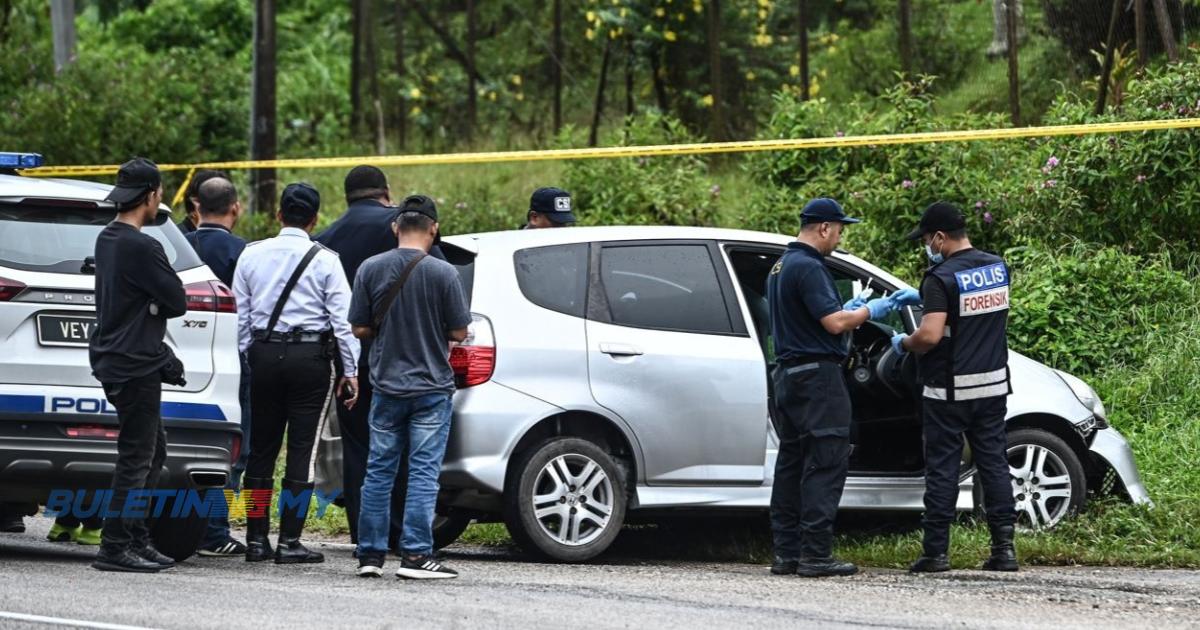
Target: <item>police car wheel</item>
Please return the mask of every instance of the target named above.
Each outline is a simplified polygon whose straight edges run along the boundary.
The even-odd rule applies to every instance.
[[[597,556],[610,546],[622,527],[626,508],[626,488],[621,469],[609,454],[593,443],[580,438],[554,437],[524,452],[513,468],[505,494],[505,522],[513,539],[523,550],[546,559],[562,562],[582,562]]]
[[[151,527],[150,533],[153,544],[157,550],[178,562],[182,561],[192,556],[198,548],[207,529],[207,519],[194,513],[186,516],[175,517],[163,516],[156,520]],[[164,510],[164,514],[169,514],[169,510]]]
[[[432,531],[435,549],[441,549],[454,543],[472,522],[472,518],[455,515],[446,515],[436,514],[433,523]]]
[[[1062,438],[1046,430],[1022,428],[1009,432],[1007,453],[1016,507],[1018,528],[1026,529],[1050,529],[1082,509],[1087,497],[1087,480],[1085,471],[1079,456]],[[982,494],[977,478],[975,488],[976,506],[982,505]]]

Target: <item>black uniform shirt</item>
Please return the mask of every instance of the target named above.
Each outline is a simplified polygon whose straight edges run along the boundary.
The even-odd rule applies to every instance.
[[[947,313],[949,310],[948,297],[944,285],[934,277],[927,277],[922,283],[921,289],[922,303],[923,301],[922,309],[923,313]],[[949,258],[973,251],[973,247],[953,253]]]
[[[245,240],[233,234],[224,226],[212,223],[202,223],[196,231],[188,233],[185,237],[202,260],[227,287],[232,287],[234,273],[237,261],[246,246]]]
[[[816,356],[843,358],[847,355],[847,345],[843,336],[830,334],[820,323],[820,319],[843,309],[832,276],[825,266],[823,256],[815,249],[803,243],[793,242],[768,277],[767,290],[771,327],[777,358],[784,361]]]
[[[177,226],[185,235],[193,232],[197,230],[197,226],[193,222],[190,215],[185,217]]]
[[[339,254],[347,278],[353,286],[359,266],[367,259],[398,247],[397,238],[392,229],[392,223],[397,208],[386,206],[377,200],[360,200],[353,203],[341,217],[313,239]],[[428,253],[433,257],[445,260],[444,254],[436,244]]]
[[[184,287],[168,260],[161,244],[152,237],[127,224],[114,221],[104,228],[97,239],[95,252],[97,325],[90,339],[89,355],[94,376],[103,383],[119,383],[152,374],[166,364],[171,355],[164,342],[167,319],[184,315],[187,309]],[[151,304],[155,304],[156,315],[151,313]]]

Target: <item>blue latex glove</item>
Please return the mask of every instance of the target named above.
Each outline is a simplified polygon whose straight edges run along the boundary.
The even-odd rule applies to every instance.
[[[874,292],[874,290],[868,288],[844,304],[844,310],[856,310],[862,308],[866,305],[868,299]]]
[[[902,346],[902,341],[910,335],[903,333],[896,333],[891,339],[891,344],[893,349],[897,355],[902,356],[906,355],[909,352]]]
[[[892,294],[889,298],[893,303],[897,309],[907,306],[916,305],[921,303],[920,293],[916,290],[911,288],[906,288]]]
[[[866,306],[870,314],[869,319],[873,321],[879,321],[897,309],[889,298],[877,298],[867,302]]]

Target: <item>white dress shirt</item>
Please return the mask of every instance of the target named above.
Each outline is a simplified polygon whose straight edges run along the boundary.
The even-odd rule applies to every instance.
[[[338,344],[345,376],[356,377],[361,343],[353,336],[348,319],[351,290],[338,256],[330,250],[322,249],[311,261],[292,291],[274,328],[274,332],[306,331],[317,332],[332,330]],[[233,290],[236,298],[239,327],[239,348],[244,353],[251,344],[253,331],[266,329],[272,313],[285,285],[301,260],[314,244],[308,233],[298,228],[284,227],[278,236],[248,245],[236,265]]]

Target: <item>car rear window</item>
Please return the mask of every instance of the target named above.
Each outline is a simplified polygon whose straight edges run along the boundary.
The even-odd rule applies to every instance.
[[[36,202],[0,203],[0,265],[21,270],[57,273],[82,274],[85,259],[94,255],[96,239],[102,229],[116,217],[113,210],[83,203],[77,206],[70,203]],[[171,220],[169,214],[160,211],[155,225],[142,228],[144,232],[160,242],[172,267],[177,271],[193,268],[203,264]]]
[[[514,260],[518,284],[525,297],[534,304],[553,311],[577,317],[584,317],[586,301],[588,244],[568,244],[524,249],[515,253]]]

